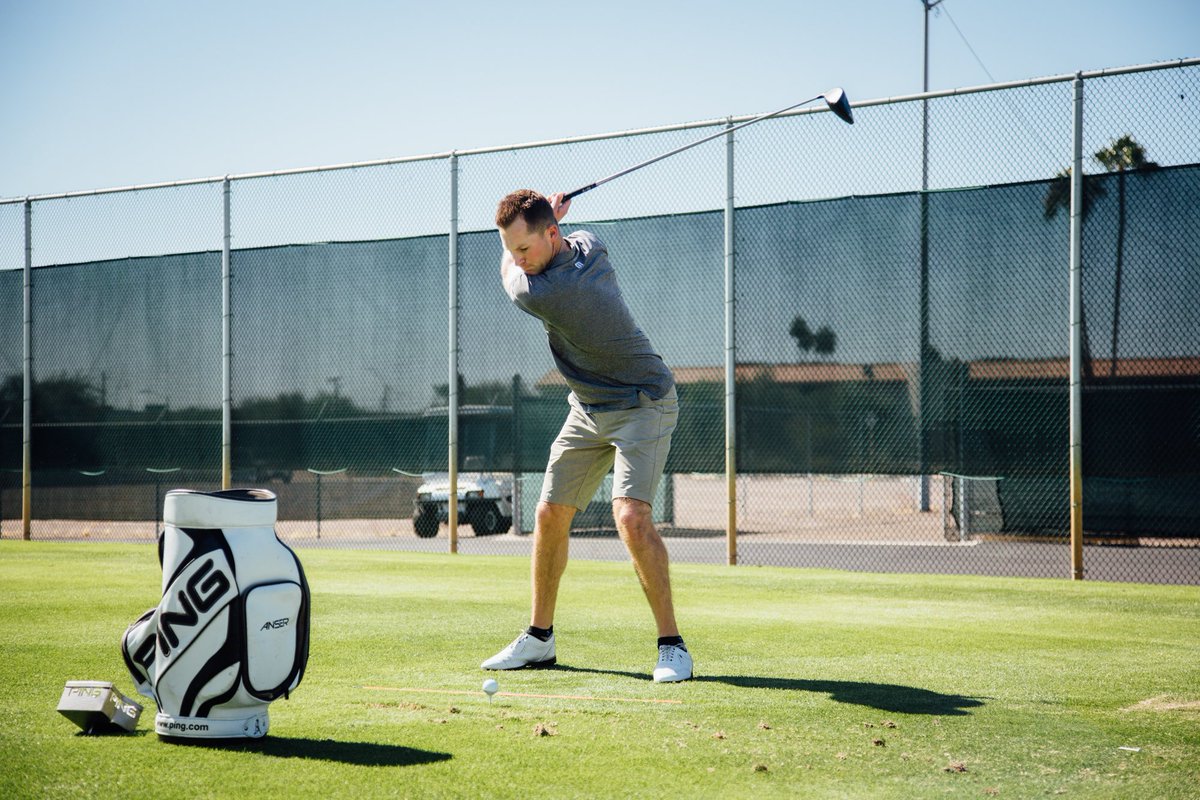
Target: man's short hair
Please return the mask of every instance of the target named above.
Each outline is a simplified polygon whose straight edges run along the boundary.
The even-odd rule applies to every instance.
[[[557,222],[553,209],[547,199],[538,192],[528,189],[521,189],[511,193],[500,201],[496,215],[496,224],[499,228],[506,229],[519,217],[523,219],[531,232],[539,233]]]

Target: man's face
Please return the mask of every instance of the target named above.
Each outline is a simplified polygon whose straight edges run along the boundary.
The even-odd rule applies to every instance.
[[[556,252],[557,225],[550,225],[538,232],[531,231],[523,218],[519,217],[508,227],[499,229],[500,236],[504,247],[511,255],[516,265],[528,275],[536,275],[545,270],[552,260]]]

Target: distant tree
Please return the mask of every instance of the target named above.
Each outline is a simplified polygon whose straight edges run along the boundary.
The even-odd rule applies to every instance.
[[[234,415],[239,421],[256,420],[286,420],[297,421],[317,419],[342,418],[364,416],[367,412],[357,407],[346,397],[327,392],[320,393],[310,398],[298,392],[287,392],[271,397],[257,397],[249,398],[239,403],[234,410]]]
[[[1051,220],[1055,218],[1060,210],[1069,213],[1070,201],[1070,180],[1072,173],[1072,167],[1065,167],[1056,174],[1048,188],[1044,201],[1044,219]],[[1083,189],[1083,206],[1082,213],[1085,220],[1094,201],[1107,193],[1094,176],[1085,175]]]
[[[1093,157],[1104,166],[1107,171],[1117,173],[1118,189],[1118,219],[1111,350],[1111,375],[1116,376],[1118,356],[1118,344],[1121,292],[1123,273],[1123,257],[1126,222],[1126,171],[1147,170],[1157,168],[1158,164],[1147,159],[1145,149],[1128,134],[1114,140],[1106,147],[1096,152]]]
[[[433,405],[447,406],[449,397],[449,383],[439,384],[434,386],[434,395],[435,399]],[[466,395],[466,383],[462,373],[457,373],[457,393],[459,400],[459,404],[463,402],[462,398]]]
[[[789,335],[795,339],[800,350],[806,353],[812,351],[819,355],[829,356],[836,350],[836,334],[827,326],[823,326],[814,333],[804,318],[796,316],[793,320],[789,329]]]
[[[1069,213],[1071,200],[1070,193],[1071,167],[1066,167],[1056,174],[1049,186],[1044,201],[1044,218],[1049,221],[1055,219],[1060,210]],[[1094,201],[1106,193],[1104,189],[1094,177],[1085,175],[1083,181],[1081,223],[1085,223]],[[1082,370],[1085,380],[1089,380],[1093,377],[1092,360],[1086,321],[1086,303],[1080,306],[1081,326],[1080,333],[1082,357]],[[1083,265],[1081,251],[1081,270]]]
[[[0,384],[0,419],[6,419],[11,415],[15,420],[23,405],[23,377],[20,373],[6,376]]]
[[[511,381],[496,381],[484,382],[469,386],[460,372],[458,376],[458,405],[508,405],[512,402],[513,388]],[[434,388],[434,406],[444,406],[448,404],[448,384],[436,384]]]
[[[94,423],[105,419],[111,410],[101,401],[101,392],[84,377],[63,374],[35,380],[31,390],[32,423]],[[54,425],[38,433],[42,445],[34,451],[34,469],[91,467],[102,464],[106,449],[100,442],[99,429],[94,425]],[[0,388],[0,414],[6,425],[20,424],[24,398],[23,375],[16,374],[6,377]]]
[[[814,334],[814,349],[817,354],[828,356],[833,354],[836,349],[836,334],[827,326],[823,326]]]
[[[793,320],[789,329],[789,335],[796,340],[798,348],[804,352],[808,352],[812,350],[815,345],[815,337],[804,318],[796,316]]]
[[[82,377],[60,375],[34,381],[32,391],[32,423],[94,421],[101,418],[106,408],[100,400],[100,392]],[[5,378],[0,387],[0,408],[13,409],[8,415],[9,419],[18,419],[23,405],[24,392],[23,375],[14,374]]]

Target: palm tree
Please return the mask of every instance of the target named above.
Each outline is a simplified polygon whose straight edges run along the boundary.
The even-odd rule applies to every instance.
[[[804,318],[796,316],[793,320],[789,329],[789,335],[796,339],[798,348],[804,352],[814,351],[819,355],[832,355],[836,349],[836,333],[828,326],[823,326],[814,333]]]
[[[797,315],[792,322],[789,331],[789,335],[796,339],[797,345],[800,350],[807,352],[813,348],[815,343],[815,338],[805,319]]]
[[[1058,172],[1048,188],[1044,203],[1044,216],[1046,220],[1054,219],[1060,209],[1069,213],[1070,201],[1070,181],[1072,172],[1071,167],[1066,167]],[[1084,380],[1089,380],[1093,377],[1092,362],[1086,323],[1086,304],[1081,304],[1080,313],[1080,332],[1082,356],[1082,368]],[[1091,177],[1084,175],[1081,220],[1085,223],[1092,204],[1097,198],[1105,194],[1103,187]],[[1083,268],[1081,251],[1081,269]]]
[[[1111,375],[1115,377],[1117,368],[1119,323],[1123,269],[1123,256],[1126,221],[1126,171],[1131,170],[1143,170],[1157,168],[1157,163],[1147,160],[1144,148],[1127,134],[1116,139],[1108,146],[1096,152],[1093,157],[1110,172],[1116,172],[1118,176],[1118,220],[1112,332],[1111,361]]]
[[[814,335],[814,349],[816,353],[823,355],[832,355],[836,348],[836,335],[832,329],[827,326],[822,326]]]

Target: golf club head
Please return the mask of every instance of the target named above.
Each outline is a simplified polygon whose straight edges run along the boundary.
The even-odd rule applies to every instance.
[[[848,124],[853,124],[854,122],[852,111],[847,97],[843,89],[839,87],[828,91],[823,96],[831,111]]]

